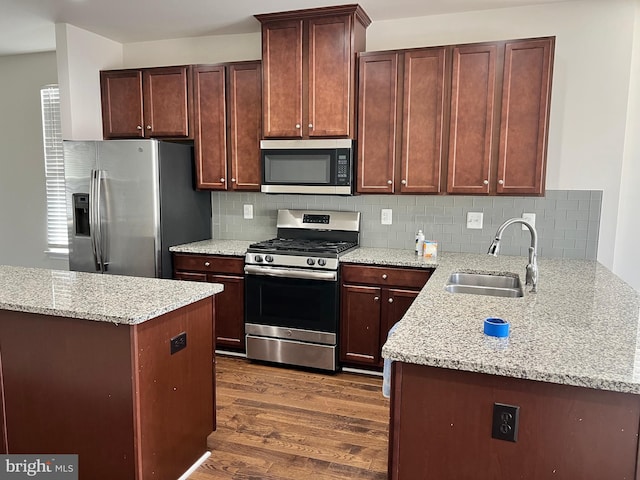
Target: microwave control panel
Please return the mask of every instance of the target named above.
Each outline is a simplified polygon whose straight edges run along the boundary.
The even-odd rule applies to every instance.
[[[336,174],[336,180],[337,185],[350,185],[351,181],[351,169],[350,154],[350,150],[346,149],[338,149],[336,153],[336,159],[337,157],[336,166],[337,169]]]

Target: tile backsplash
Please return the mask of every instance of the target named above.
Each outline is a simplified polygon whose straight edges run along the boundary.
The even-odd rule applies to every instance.
[[[361,211],[361,233],[360,242],[361,246],[407,249],[413,249],[417,230],[422,229],[427,240],[437,240],[439,251],[485,253],[498,227],[506,220],[527,213],[536,213],[535,225],[538,235],[538,252],[539,256],[596,259],[602,197],[602,191],[578,190],[547,190],[545,197],[500,197],[416,195],[362,195],[345,197],[339,196],[212,192],[213,220],[213,237],[219,239],[261,240],[276,236],[276,218],[278,209],[340,210]],[[504,233],[500,252],[507,255],[526,255],[530,241],[529,232],[517,224],[509,227]],[[483,229],[467,229],[467,212],[483,212]],[[381,225],[381,212],[383,208],[392,210],[392,225]],[[243,219],[243,207],[247,204],[253,205],[253,219]]]

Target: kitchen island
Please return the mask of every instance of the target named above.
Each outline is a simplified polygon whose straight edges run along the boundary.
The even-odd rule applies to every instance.
[[[443,253],[435,261],[425,261],[406,251],[390,256],[388,250],[362,248],[346,255],[343,262],[403,265],[436,270],[382,349],[384,358],[393,359],[389,478],[488,479],[590,479],[637,478],[640,401],[640,356],[638,350],[640,299],[638,293],[596,261],[540,258],[538,291],[534,294],[526,290],[522,298],[503,298],[448,292],[443,288],[453,271],[517,273],[524,280],[525,257]],[[493,408],[496,402],[520,407],[517,442],[492,439]],[[510,335],[506,338],[487,337],[483,332],[483,320],[488,317],[500,317],[510,322]]]
[[[0,266],[0,392],[2,400],[0,415],[0,453],[45,454],[78,453],[80,479],[175,479],[206,451],[206,436],[214,429],[214,361],[212,343],[214,311],[212,296],[223,290],[221,285],[16,267]]]

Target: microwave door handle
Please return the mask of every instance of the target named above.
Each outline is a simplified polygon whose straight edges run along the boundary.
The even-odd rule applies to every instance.
[[[101,264],[99,256],[97,241],[98,235],[98,210],[97,206],[99,201],[97,190],[97,185],[98,171],[93,169],[92,168],[90,179],[89,210],[89,224],[91,247],[96,271],[101,271]]]

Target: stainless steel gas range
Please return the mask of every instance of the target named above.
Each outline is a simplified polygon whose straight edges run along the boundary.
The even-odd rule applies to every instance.
[[[286,364],[334,371],[338,369],[339,281],[339,260],[341,255],[357,247],[359,242],[360,212],[311,211],[299,210],[279,210],[277,220],[277,238],[253,244],[248,248],[245,260],[245,325],[247,358]]]

